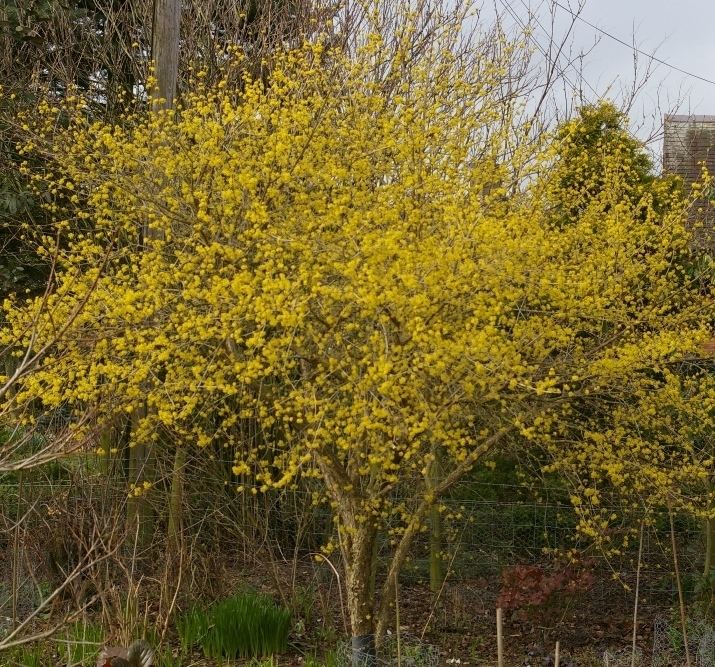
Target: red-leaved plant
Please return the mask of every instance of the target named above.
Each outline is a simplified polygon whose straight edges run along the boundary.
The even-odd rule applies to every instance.
[[[496,605],[506,610],[524,610],[545,605],[561,594],[571,594],[585,592],[593,585],[595,578],[590,566],[583,563],[579,565],[570,565],[548,569],[542,566],[521,564],[507,567],[502,570],[502,579],[500,591]]]

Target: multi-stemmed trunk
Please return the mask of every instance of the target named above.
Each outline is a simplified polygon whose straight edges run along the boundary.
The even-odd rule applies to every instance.
[[[334,455],[326,455],[320,462],[323,480],[338,512],[340,544],[345,571],[348,609],[352,636],[352,667],[372,667],[377,664],[376,649],[380,648],[381,641],[393,619],[398,588],[398,578],[415,538],[420,532],[440,497],[466,474],[478,460],[513,429],[509,425],[494,433],[471,451],[466,458],[455,465],[448,471],[433,467],[434,476],[429,477],[422,494],[414,496],[415,506],[397,542],[380,588],[379,605],[375,597],[378,528],[366,506],[365,499],[353,494],[352,489],[356,486]]]
[[[385,634],[393,619],[397,588],[397,580],[415,536],[419,533],[430,504],[425,502],[421,504],[407,525],[388,564],[385,578],[380,587],[379,605],[375,598],[375,573],[377,562],[374,556],[379,533],[376,526],[367,521],[362,522],[350,520],[350,528],[341,535],[341,544],[346,577],[347,603],[351,630],[352,656],[352,667],[374,667],[377,663],[377,653]]]

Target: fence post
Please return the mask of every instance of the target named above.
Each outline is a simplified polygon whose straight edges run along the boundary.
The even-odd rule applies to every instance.
[[[496,613],[497,635],[497,643],[498,663],[498,667],[504,667],[503,644],[503,616],[501,608],[497,608]]]

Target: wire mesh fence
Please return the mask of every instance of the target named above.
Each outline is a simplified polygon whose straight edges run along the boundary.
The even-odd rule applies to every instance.
[[[601,615],[616,607],[627,611],[634,603],[640,550],[639,602],[643,611],[664,612],[669,624],[653,628],[653,655],[677,654],[677,628],[670,613],[677,601],[668,516],[653,516],[640,545],[637,540],[615,554],[584,546],[576,532],[577,518],[574,508],[555,493],[533,494],[527,485],[472,482],[442,501],[441,557],[445,581],[437,596],[451,607],[441,623],[459,632],[481,608],[487,614],[496,607],[511,582],[505,574],[515,569],[538,583],[559,581],[548,604],[561,597],[575,598],[581,607],[593,606]],[[143,498],[152,513],[152,533],[146,544],[141,544],[127,519],[133,495],[122,476],[95,469],[75,474],[37,477],[17,475],[0,481],[0,632],[16,626],[35,611],[93,547],[111,533],[119,547],[112,555],[115,560],[84,574],[65,590],[61,598],[78,608],[101,586],[117,587],[128,566],[121,564],[144,559],[149,568],[166,561],[167,492],[158,481]],[[200,595],[218,595],[240,577],[248,577],[254,585],[273,589],[288,580],[293,595],[314,588],[328,600],[320,615],[327,617],[339,602],[338,588],[343,585],[333,569],[315,557],[336,532],[329,506],[315,502],[311,488],[299,488],[279,493],[238,494],[220,474],[194,473],[186,477],[182,511],[182,547],[192,554],[190,570],[191,584]],[[682,583],[686,596],[694,596],[699,582],[704,542],[702,526],[696,521],[680,515],[674,525]],[[402,604],[408,609],[416,590],[429,590],[431,545],[428,530],[417,538],[401,575]],[[564,555],[581,548],[581,568],[589,571],[587,586],[572,586],[573,577],[553,578],[564,570]],[[420,653],[420,664],[431,664],[429,641],[405,636],[401,658]],[[707,655],[712,638],[706,631],[692,631],[693,655]],[[392,548],[387,536],[380,543],[378,570],[383,575]],[[603,654],[604,664],[621,664],[618,653]],[[338,557],[331,559],[340,576]],[[696,664],[711,665],[703,656]],[[650,661],[650,647],[641,659]],[[313,597],[304,606],[316,605]]]
[[[550,501],[483,499],[443,499],[443,560],[449,564],[452,576],[468,578],[498,574],[505,565],[543,561],[547,553],[566,552],[577,544],[576,517],[571,506]],[[184,528],[191,538],[202,541],[216,536],[217,527],[231,537],[239,536],[250,543],[262,539],[273,544],[283,556],[297,552],[302,555],[318,551],[334,531],[330,512],[326,507],[312,504],[310,492],[299,490],[277,496],[266,494],[253,499],[208,487],[187,492]],[[89,478],[80,483],[68,481],[48,482],[0,483],[0,548],[9,549],[13,544],[13,535],[21,532],[23,549],[32,550],[39,530],[46,539],[50,525],[61,521],[71,509],[78,516],[87,502],[99,513],[115,513],[120,522],[127,503],[127,487]],[[670,557],[669,534],[663,522],[657,522],[643,534],[642,557],[644,569],[659,566],[667,572]],[[696,521],[682,517],[675,526],[680,560],[686,572],[694,568],[702,547],[701,528]],[[629,551],[608,555],[596,549],[589,550],[589,559],[599,560],[615,574],[628,578],[635,566],[638,543],[632,543]],[[428,543],[427,535],[416,541],[407,571],[417,573],[424,569]],[[163,499],[152,500],[150,493],[148,503],[156,503],[156,517],[160,528],[165,526]],[[477,491],[494,489],[495,485],[481,484],[472,486]],[[4,558],[5,570],[13,559]],[[386,541],[382,552],[389,553],[389,546]],[[669,582],[662,590],[672,590]]]

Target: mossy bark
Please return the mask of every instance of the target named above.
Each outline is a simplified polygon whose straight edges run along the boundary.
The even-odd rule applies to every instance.
[[[355,526],[347,540],[344,550],[348,551],[345,558],[346,572],[347,603],[352,635],[352,667],[372,667],[376,665],[374,604],[373,581],[373,569],[375,561],[373,557],[377,535],[376,528],[364,523]]]

